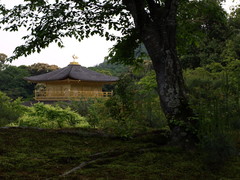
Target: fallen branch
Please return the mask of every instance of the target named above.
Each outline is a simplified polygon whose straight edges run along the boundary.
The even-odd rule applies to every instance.
[[[94,163],[98,161],[98,159],[94,160],[93,160],[81,163],[80,165],[66,172],[59,176],[62,177],[63,177],[69,174],[82,168],[92,163]]]
[[[114,159],[119,156],[125,153],[143,153],[151,151],[155,152],[160,150],[157,148],[148,148],[146,149],[139,149],[131,151],[113,151],[101,152],[93,154],[88,157],[92,158],[96,158],[95,159],[88,161],[86,161],[82,163],[78,166],[66,172],[59,176],[62,177],[69,175],[69,174],[74,172],[88,165],[95,163],[103,162]]]

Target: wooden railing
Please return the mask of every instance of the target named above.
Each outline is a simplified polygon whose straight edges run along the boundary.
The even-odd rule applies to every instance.
[[[68,92],[60,91],[51,91],[39,90],[35,90],[35,100],[44,101],[53,101],[70,100],[75,100],[83,98],[105,98],[110,97],[114,94],[112,92],[108,92],[92,91],[66,91]]]

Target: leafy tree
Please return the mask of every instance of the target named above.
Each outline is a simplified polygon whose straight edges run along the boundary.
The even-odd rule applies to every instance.
[[[240,18],[240,7],[236,8],[230,15],[229,20],[229,24],[231,28],[232,31],[230,32],[235,33],[239,33],[239,31],[236,31],[240,29],[240,20],[239,22]]]
[[[43,63],[36,63],[34,64],[33,64],[29,66],[28,65],[28,70],[32,76],[42,74],[53,71],[59,69],[59,67],[55,65],[51,65]]]
[[[126,137],[145,132],[150,129],[161,128],[166,127],[166,121],[165,117],[162,112],[158,106],[159,102],[156,90],[156,83],[153,71],[146,76],[142,78],[140,76],[130,73],[124,75],[121,80],[117,82],[114,91],[114,95],[108,99],[104,101],[97,101],[89,107],[88,112],[87,120],[91,126],[95,127],[99,127],[104,129],[116,135]],[[153,82],[152,84],[149,82]]]
[[[178,50],[183,67],[184,68],[195,68],[209,64],[213,62],[222,62],[221,54],[224,48],[225,41],[228,35],[229,31],[228,23],[227,14],[221,6],[220,1],[212,0],[203,0],[199,1],[191,1],[187,3],[180,3],[180,10],[178,18],[178,35],[177,33]]]
[[[99,64],[99,65],[92,67],[88,68],[93,70],[95,71],[104,73],[107,72],[107,74],[114,76],[117,76],[118,77],[122,75],[122,74],[127,72],[128,71],[128,67],[124,65],[120,64],[111,64],[106,61],[103,61],[105,62]]]
[[[117,64],[115,63],[111,64],[106,61],[104,61],[104,62],[96,66],[88,68],[97,72],[98,72],[109,75],[114,76],[120,77],[122,75],[128,71],[129,69],[128,67],[122,64]],[[103,86],[103,91],[112,91],[114,88],[114,84],[107,84]]]
[[[0,62],[3,63],[4,63],[7,58],[7,55],[3,53],[0,53]]]
[[[239,105],[240,99],[240,93],[239,89],[240,81],[240,60],[234,60],[223,66],[219,63],[213,63],[206,66],[197,68],[193,70],[188,69],[185,73],[186,82],[190,92],[190,102],[196,112],[199,116],[200,128],[199,136],[201,140],[200,146],[206,153],[206,158],[205,160],[210,166],[223,163],[228,158],[236,154],[235,148],[237,145],[237,137],[239,137],[240,123]]]
[[[72,110],[76,112],[82,116],[85,117],[87,116],[89,112],[89,108],[95,101],[95,99],[89,98],[91,99],[81,98],[77,99],[79,100],[65,102],[63,101],[57,102],[57,105],[62,108],[66,108],[70,107],[71,109]]]
[[[232,61],[238,59],[240,59],[240,47],[239,43],[240,37],[240,22],[239,24],[240,18],[240,8],[236,8],[230,15],[228,22],[229,28],[228,38],[227,38],[224,49],[221,54],[222,57],[224,61],[223,60],[224,65],[231,62]]]
[[[34,86],[23,79],[25,77],[30,75],[26,66],[21,66],[17,67],[8,65],[10,66],[6,66],[1,72],[0,70],[0,91],[1,91],[5,92],[8,96],[14,99],[16,99],[19,97],[28,98],[32,96],[33,94],[33,92]]]
[[[197,126],[197,122],[191,118],[193,114],[187,100],[182,71],[176,49],[176,27],[177,5],[187,3],[188,1],[181,0],[90,0],[83,1],[71,0],[65,1],[61,0],[57,0],[49,2],[44,0],[25,0],[25,4],[21,4],[10,9],[6,9],[2,4],[0,8],[2,16],[0,24],[8,24],[5,30],[12,31],[16,31],[21,27],[27,27],[31,33],[22,38],[26,40],[25,44],[16,48],[15,53],[11,60],[23,55],[28,55],[34,52],[40,52],[42,48],[46,48],[50,43],[55,42],[61,47],[63,46],[61,39],[63,37],[74,37],[79,40],[97,34],[101,36],[105,36],[107,40],[113,40],[117,38],[118,42],[111,54],[112,56],[119,55],[125,57],[121,61],[127,64],[138,63],[142,61],[134,58],[134,50],[142,41],[153,63],[153,67],[156,74],[157,88],[161,103],[162,108],[169,122],[170,127],[174,133],[175,137],[179,139],[194,139],[194,133],[186,131],[190,125],[193,129]],[[122,37],[117,37],[112,34],[112,29],[122,32]],[[210,21],[209,24],[205,24],[208,29],[212,29]],[[182,138],[181,134],[188,134]],[[214,0],[218,4],[220,0]],[[205,6],[202,11],[205,12]]]
[[[3,53],[0,53],[0,69],[1,71],[4,67],[4,64],[7,58],[7,55]]]

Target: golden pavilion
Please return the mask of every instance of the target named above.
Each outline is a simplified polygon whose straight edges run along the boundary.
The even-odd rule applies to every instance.
[[[35,83],[37,83],[35,91],[35,100],[40,101],[55,101],[76,100],[82,98],[93,98],[108,97],[112,96],[112,92],[103,92],[102,89],[105,84],[111,84],[117,82],[119,78],[117,77],[107,75],[90,70],[80,65],[76,62],[71,62],[68,66],[54,71],[39,75],[27,77],[23,78],[26,80]]]

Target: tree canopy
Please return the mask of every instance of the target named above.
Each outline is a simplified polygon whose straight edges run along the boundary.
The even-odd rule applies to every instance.
[[[60,38],[67,37],[73,37],[80,41],[96,34],[106,38],[108,40],[118,40],[118,42],[111,51],[110,58],[115,62],[119,62],[127,64],[137,63],[142,61],[136,61],[136,56],[134,56],[134,50],[138,47],[141,42],[140,34],[136,30],[136,23],[134,24],[133,15],[129,12],[129,8],[126,7],[126,2],[119,0],[105,0],[101,1],[97,0],[84,0],[80,1],[72,0],[65,1],[61,0],[55,0],[51,1],[39,0],[34,1],[30,0],[25,0],[23,4],[16,5],[11,9],[7,9],[2,3],[0,6],[0,24],[3,24],[2,28],[7,31],[17,31],[24,26],[30,33],[23,37],[25,44],[20,46],[15,49],[15,55],[9,58],[12,60],[24,55],[26,56],[35,52],[39,52],[53,42],[57,43],[59,47],[63,47],[64,45]],[[178,51],[184,55],[189,54],[189,46],[202,46],[200,39],[205,37],[206,35],[216,39],[223,38],[223,32],[226,27],[226,14],[222,9],[220,4],[221,0],[209,0],[195,1],[180,0],[178,3]],[[146,1],[136,1],[140,5],[146,8],[147,15],[154,21],[155,14],[159,12],[166,13],[167,6],[173,2],[172,0],[150,0]],[[121,32],[119,36],[116,35],[115,31]]]

